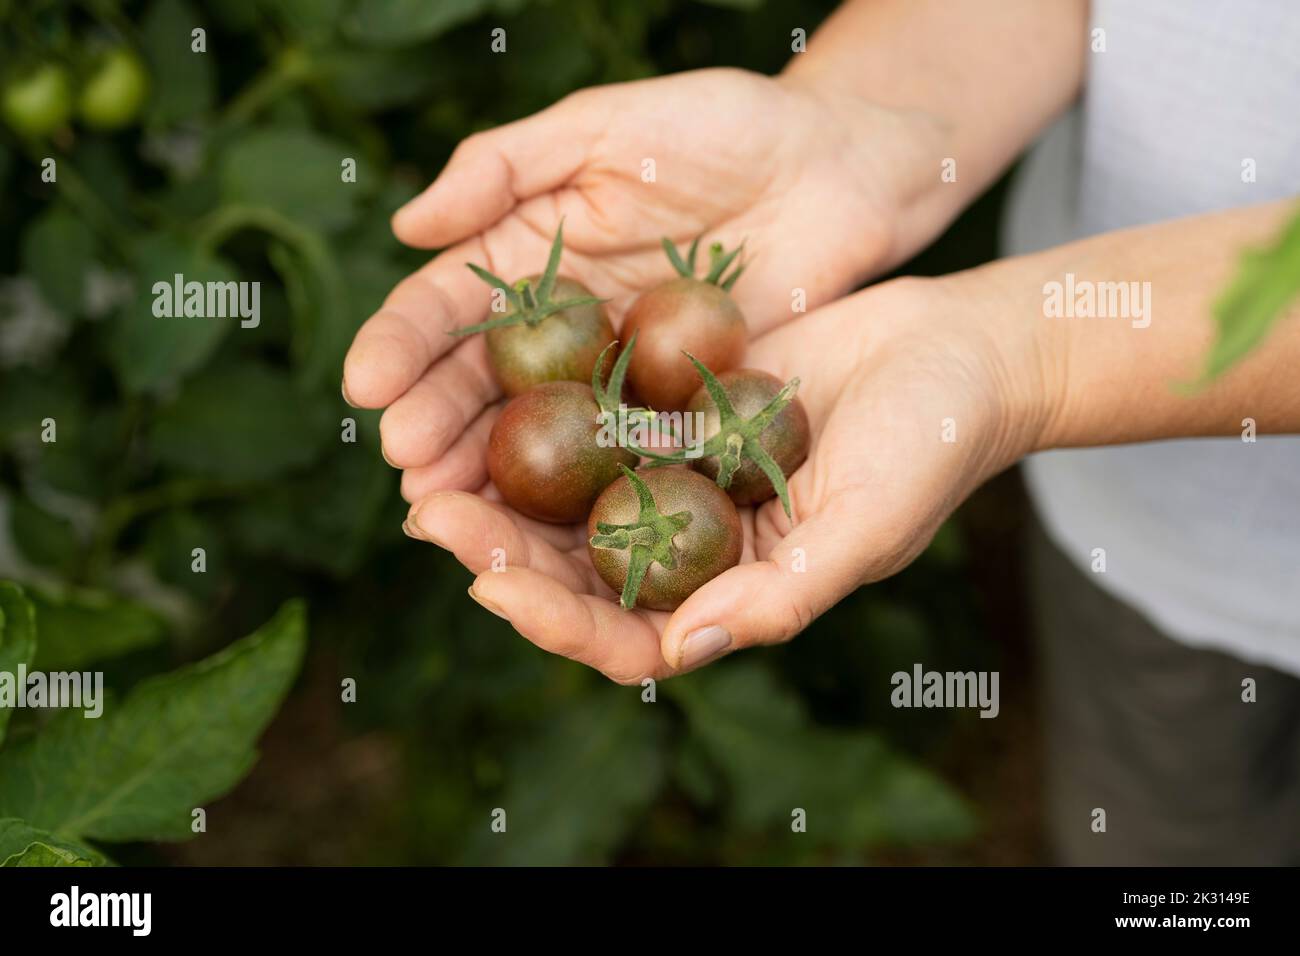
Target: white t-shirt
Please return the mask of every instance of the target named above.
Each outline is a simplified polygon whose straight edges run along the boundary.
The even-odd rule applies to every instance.
[[[1048,132],[1023,165],[1005,216],[1005,253],[1016,254],[1123,227],[1300,195],[1300,2],[1285,0],[1093,0],[1091,41],[1104,41],[1104,52],[1090,52],[1085,96],[1080,106]],[[1300,437],[1261,436],[1254,444],[1237,438],[1185,440],[1043,453],[1025,463],[1029,490],[1049,533],[1070,558],[1102,587],[1141,611],[1171,637],[1193,646],[1214,648],[1300,674]],[[1092,573],[1093,548],[1105,548],[1106,572]],[[1300,389],[1298,368],[1281,386]],[[1152,323],[1160,322],[1158,300],[1152,302]]]

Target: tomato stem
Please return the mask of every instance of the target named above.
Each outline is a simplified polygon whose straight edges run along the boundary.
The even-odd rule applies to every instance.
[[[563,248],[563,220],[562,218],[551,246],[546,267],[535,289],[527,279],[521,279],[512,286],[500,277],[473,263],[466,263],[467,267],[486,283],[502,292],[513,312],[477,324],[452,330],[449,334],[462,337],[512,325],[525,324],[533,328],[552,315],[570,308],[603,303],[609,300],[592,296],[578,296],[555,302],[550,298],[554,290]]]
[[[744,271],[747,264],[742,259],[729,275],[724,275],[737,257],[742,255],[746,242],[743,239],[739,246],[727,253],[721,242],[714,241],[709,247],[710,267],[703,281],[719,286],[725,291],[729,291]],[[674,268],[683,278],[694,278],[700,237],[695,237],[690,246],[685,261],[669,238],[663,237],[660,243]]]
[[[735,474],[746,458],[754,462],[771,482],[788,517],[793,517],[785,475],[761,444],[761,436],[777,416],[796,396],[800,379],[796,378],[785,384],[771,401],[751,417],[745,419],[737,412],[724,387],[714,373],[687,351],[686,356],[695,366],[703,381],[704,387],[719,411],[720,430],[704,443],[696,458],[718,457],[720,468],[715,482],[723,489],[729,488]],[[689,463],[684,450],[666,456],[638,450],[644,456],[652,459],[651,467],[668,464]]]

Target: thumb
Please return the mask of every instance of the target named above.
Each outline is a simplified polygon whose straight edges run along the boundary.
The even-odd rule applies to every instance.
[[[734,567],[697,590],[672,616],[660,639],[664,660],[675,669],[688,671],[733,650],[788,641],[808,626],[815,619],[866,580],[877,579],[892,570],[898,550],[863,524],[860,502],[854,503],[851,495],[841,495],[796,528],[775,546],[766,559]]]
[[[590,90],[571,95],[543,111],[510,124],[471,135],[459,144],[441,173],[425,191],[397,210],[392,219],[393,231],[401,242],[420,248],[442,248],[482,232],[512,210],[520,202],[562,186],[580,170],[604,123],[605,90]]]

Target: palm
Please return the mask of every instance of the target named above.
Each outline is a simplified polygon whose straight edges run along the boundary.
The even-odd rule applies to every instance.
[[[920,551],[944,517],[986,472],[981,441],[988,419],[987,382],[972,379],[932,341],[916,341],[904,317],[891,316],[889,294],[867,292],[808,316],[800,328],[780,328],[754,342],[751,363],[786,379],[798,375],[814,434],[810,456],[789,481],[795,528],[774,499],[741,513],[746,539],[740,566],[709,583],[675,613],[700,621],[710,620],[710,607],[743,606],[751,596],[770,588],[775,566],[788,565],[798,548],[810,574],[843,574],[842,591],[897,571]],[[517,629],[542,647],[592,664],[614,679],[630,681],[673,673],[661,654],[661,636],[673,622],[673,613],[619,610],[616,595],[598,578],[587,556],[585,528],[548,526],[533,522],[500,504],[490,487],[484,495],[440,495],[419,506],[419,523],[481,578],[475,586],[503,609]],[[946,444],[940,434],[944,417],[953,419],[969,439]],[[502,574],[489,573],[493,548],[503,548],[507,566]],[[880,303],[865,321],[858,300]]]

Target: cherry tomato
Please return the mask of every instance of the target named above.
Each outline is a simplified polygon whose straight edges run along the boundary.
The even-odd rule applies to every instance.
[[[695,278],[698,241],[693,242],[685,260],[668,239],[663,239],[663,247],[679,276],[642,294],[628,311],[623,330],[624,336],[638,335],[642,347],[629,370],[629,380],[635,392],[651,409],[680,411],[698,386],[698,377],[681,352],[689,352],[717,373],[739,366],[745,352],[748,335],[744,317],[728,292],[745,268],[742,262],[729,275],[725,273],[742,248],[726,253],[718,242],[710,247],[711,266],[703,279]]]
[[[619,465],[635,466],[638,459],[632,451],[613,445],[601,446],[598,418],[601,409],[590,386],[574,382],[558,381],[538,384],[509,401],[494,424],[489,437],[487,467],[492,480],[506,502],[529,517],[553,523],[575,523],[583,520],[602,491],[620,475]]]
[[[716,484],[700,474],[680,467],[661,467],[634,472],[627,470],[600,494],[588,518],[589,555],[601,579],[619,593],[622,606],[661,610],[675,610],[693,591],[739,562],[743,543],[743,529],[734,503]]]
[[[505,298],[505,310],[486,321],[454,332],[458,337],[485,332],[490,363],[496,378],[507,397],[517,395],[534,385],[549,381],[589,381],[602,353],[615,337],[601,300],[578,281],[557,275],[563,248],[562,222],[552,243],[545,271],[510,284],[475,264],[466,265]]]
[[[137,118],[147,97],[149,88],[149,76],[140,58],[127,47],[117,47],[107,53],[81,89],[78,104],[79,114],[88,127],[107,130],[125,127]]]
[[[556,381],[584,382],[590,379],[600,353],[614,340],[614,332],[602,304],[594,302],[573,306],[555,313],[533,326],[526,322],[491,329],[486,332],[486,342],[493,371],[505,394],[512,397],[541,382]],[[554,292],[557,299],[592,298],[590,292],[580,282],[559,276],[555,281]],[[533,276],[524,280],[535,285],[541,277]],[[512,305],[505,314],[516,314]]]
[[[9,126],[23,136],[34,138],[42,137],[66,125],[71,114],[72,96],[71,85],[67,71],[57,64],[46,63],[8,84],[0,101],[0,112]]]
[[[692,278],[678,278],[657,287],[638,298],[627,315],[623,331],[625,335],[637,334],[641,349],[629,370],[629,381],[636,394],[650,407],[659,410],[681,410],[699,385],[699,378],[682,353],[691,352],[714,371],[724,371],[738,365],[744,357],[748,335],[743,316],[729,294],[712,284]]]
[[[798,398],[792,398],[759,433],[757,441],[787,478],[806,460],[811,442],[811,428],[806,411]],[[738,369],[718,374],[717,378],[740,419],[752,419],[781,393],[784,387],[781,381],[768,373],[754,369]],[[752,457],[742,455],[740,463],[733,473],[726,490],[735,503],[742,506],[757,504],[778,494],[772,482]],[[719,433],[722,423],[719,411],[706,387],[700,386],[687,405],[687,413],[701,412],[704,416],[701,440],[706,441]],[[721,469],[721,458],[717,455],[706,455],[693,461],[692,466],[711,479],[717,480]]]

